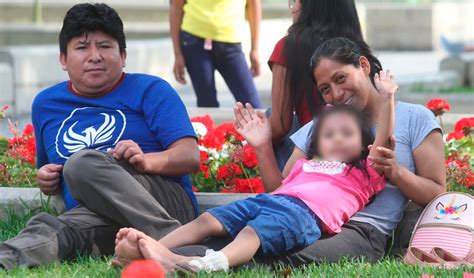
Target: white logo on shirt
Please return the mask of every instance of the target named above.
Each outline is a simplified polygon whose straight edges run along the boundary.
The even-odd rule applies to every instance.
[[[56,148],[57,152],[61,157],[66,159],[74,153],[82,149],[87,148],[101,150],[107,150],[113,147],[120,139],[126,126],[126,119],[124,114],[119,110],[112,110],[103,108],[87,107],[79,108],[72,111],[69,117],[64,120],[56,136]]]

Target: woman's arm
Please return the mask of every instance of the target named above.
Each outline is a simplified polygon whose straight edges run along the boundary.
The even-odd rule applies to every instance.
[[[169,18],[171,39],[172,39],[173,47],[175,58],[175,62],[173,70],[176,80],[180,83],[185,84],[186,82],[184,75],[185,61],[181,49],[180,40],[180,36],[181,26],[184,14],[183,6],[184,7],[185,0],[171,0],[170,14]]]
[[[278,145],[291,129],[293,120],[293,110],[290,104],[290,94],[288,86],[286,84],[286,77],[287,71],[284,66],[277,64],[273,64],[272,67],[272,112],[269,118],[271,126],[272,140],[273,145]]]
[[[376,163],[374,167],[384,172],[385,176],[394,184],[399,187],[400,190],[405,196],[421,206],[425,206],[436,196],[446,191],[446,172],[444,160],[444,145],[441,132],[438,130],[433,130],[413,152],[413,156],[416,168],[416,173],[413,173],[404,167],[397,164],[396,161],[394,151],[386,148],[381,148],[382,157],[374,157],[373,160]]]
[[[260,26],[262,14],[261,4],[261,0],[248,0],[247,3],[247,8],[250,27],[251,35],[251,49],[250,53],[251,71],[254,77],[260,75],[260,64],[258,51],[259,47],[259,40]]]

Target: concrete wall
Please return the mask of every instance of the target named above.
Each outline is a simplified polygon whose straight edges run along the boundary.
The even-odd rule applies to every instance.
[[[432,48],[432,5],[425,5],[413,6],[401,4],[386,4],[382,5],[365,5],[365,11],[366,39],[371,45],[377,49],[386,49],[397,50],[401,49],[418,50],[428,50]]]
[[[417,5],[398,3],[368,3],[358,2],[357,6],[361,23],[368,42],[376,49],[391,50],[429,50],[438,48],[439,36],[443,34],[452,39],[474,40],[474,0],[458,0],[447,2],[436,2],[432,4]],[[31,2],[7,1],[0,0],[0,21],[7,24],[0,25],[0,46],[20,41],[43,43],[48,39],[52,43],[56,43],[56,37],[51,30],[59,30],[64,14],[71,5],[82,1],[71,0],[63,1],[43,1],[43,22],[50,25],[29,26],[30,30],[10,24],[26,23],[31,22],[33,10]],[[167,1],[140,0],[135,2],[114,0],[104,1],[115,7],[123,19],[126,29],[136,29],[131,34],[131,38],[148,38],[161,35],[168,33],[168,10],[169,6]],[[286,5],[278,5],[264,4],[263,9],[264,18],[276,18],[289,20],[290,16]],[[38,33],[37,38],[33,35],[36,28]],[[266,36],[266,32],[261,33]]]
[[[53,45],[23,46],[0,48],[0,64],[2,61],[1,57],[2,52],[12,56],[14,61],[13,66],[15,80],[9,83],[14,83],[16,94],[16,107],[12,107],[16,115],[30,114],[31,104],[36,94],[45,88],[68,79],[67,73],[62,70],[59,61],[59,47],[55,44]],[[174,59],[171,40],[167,38],[161,39],[133,41],[127,41],[127,63],[126,72],[138,72],[151,74],[159,76],[171,83],[178,91],[187,106],[195,106],[195,98],[190,83],[184,86],[177,83],[172,73]],[[283,37],[290,23],[289,20],[267,20],[262,23],[262,33],[266,35],[260,44],[260,53],[262,76],[260,80],[264,79],[265,89],[271,85],[271,74],[266,62],[278,40]],[[8,82],[0,83],[2,94],[0,105],[6,102],[11,103],[14,97],[3,93],[3,88]],[[244,52],[248,53],[251,43],[247,40],[243,42]],[[223,81],[220,75],[216,74],[217,87],[222,87]],[[227,105],[234,102],[232,96],[227,96]],[[257,89],[262,90],[257,84]],[[2,101],[3,97],[7,101]],[[264,101],[267,106],[268,101]],[[247,38],[249,36],[247,29]]]
[[[0,63],[0,107],[2,107],[6,105],[12,106],[14,97],[13,92],[13,72],[11,66],[7,63]]]

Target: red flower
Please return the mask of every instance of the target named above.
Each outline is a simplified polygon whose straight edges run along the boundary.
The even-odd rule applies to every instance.
[[[265,191],[263,184],[260,178],[256,178],[242,179],[236,178],[235,181],[235,188],[236,192],[241,193],[264,193]]]
[[[204,116],[198,116],[192,117],[190,118],[191,122],[197,122],[201,123],[206,127],[208,131],[212,131],[214,128],[214,123],[210,115],[206,115]]]
[[[450,106],[446,101],[445,99],[438,99],[434,98],[436,99],[430,99],[426,105],[426,107],[432,111],[435,115],[435,116],[439,116],[444,114],[445,112],[450,111]]]
[[[244,156],[243,163],[245,167],[252,168],[257,166],[258,165],[258,161],[254,150],[250,145],[245,145],[244,148]]]
[[[232,164],[223,165],[217,169],[217,175],[216,179],[219,180],[223,180],[227,181],[231,180],[237,176],[241,175],[242,174],[242,170],[240,168],[237,164],[232,163]]]
[[[465,136],[469,136],[473,127],[474,127],[474,117],[470,117],[468,118],[461,118],[455,125],[455,131],[458,132],[463,132]]]
[[[446,139],[447,141],[456,140],[462,139],[464,137],[464,133],[461,131],[455,131],[450,133],[449,133]]]
[[[9,108],[8,104],[7,106],[6,104],[0,111],[2,112],[8,110]]]
[[[24,129],[23,133],[23,137],[27,137],[35,135],[34,134],[34,129],[32,124],[27,124]]]
[[[197,187],[193,185],[192,188],[193,193],[194,192],[198,192],[198,191]]]
[[[221,189],[221,191],[219,192],[224,193],[237,193],[235,187],[231,188],[227,188]]]
[[[207,152],[206,151],[202,151],[201,149],[200,154],[200,158],[201,164],[202,164],[207,161],[209,157]]]
[[[238,140],[240,141],[244,141],[245,139],[240,135],[238,133],[235,129],[234,124],[233,122],[224,122],[215,128],[215,133],[221,135],[223,135],[223,137],[227,136],[232,135]]]

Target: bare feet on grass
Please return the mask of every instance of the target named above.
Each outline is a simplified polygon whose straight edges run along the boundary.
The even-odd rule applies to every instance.
[[[125,267],[134,260],[143,259],[143,255],[140,251],[138,244],[139,239],[137,234],[142,233],[134,229],[130,228],[121,228],[117,234],[115,245],[116,243],[115,250],[115,256],[112,262],[113,265],[121,267]]]

